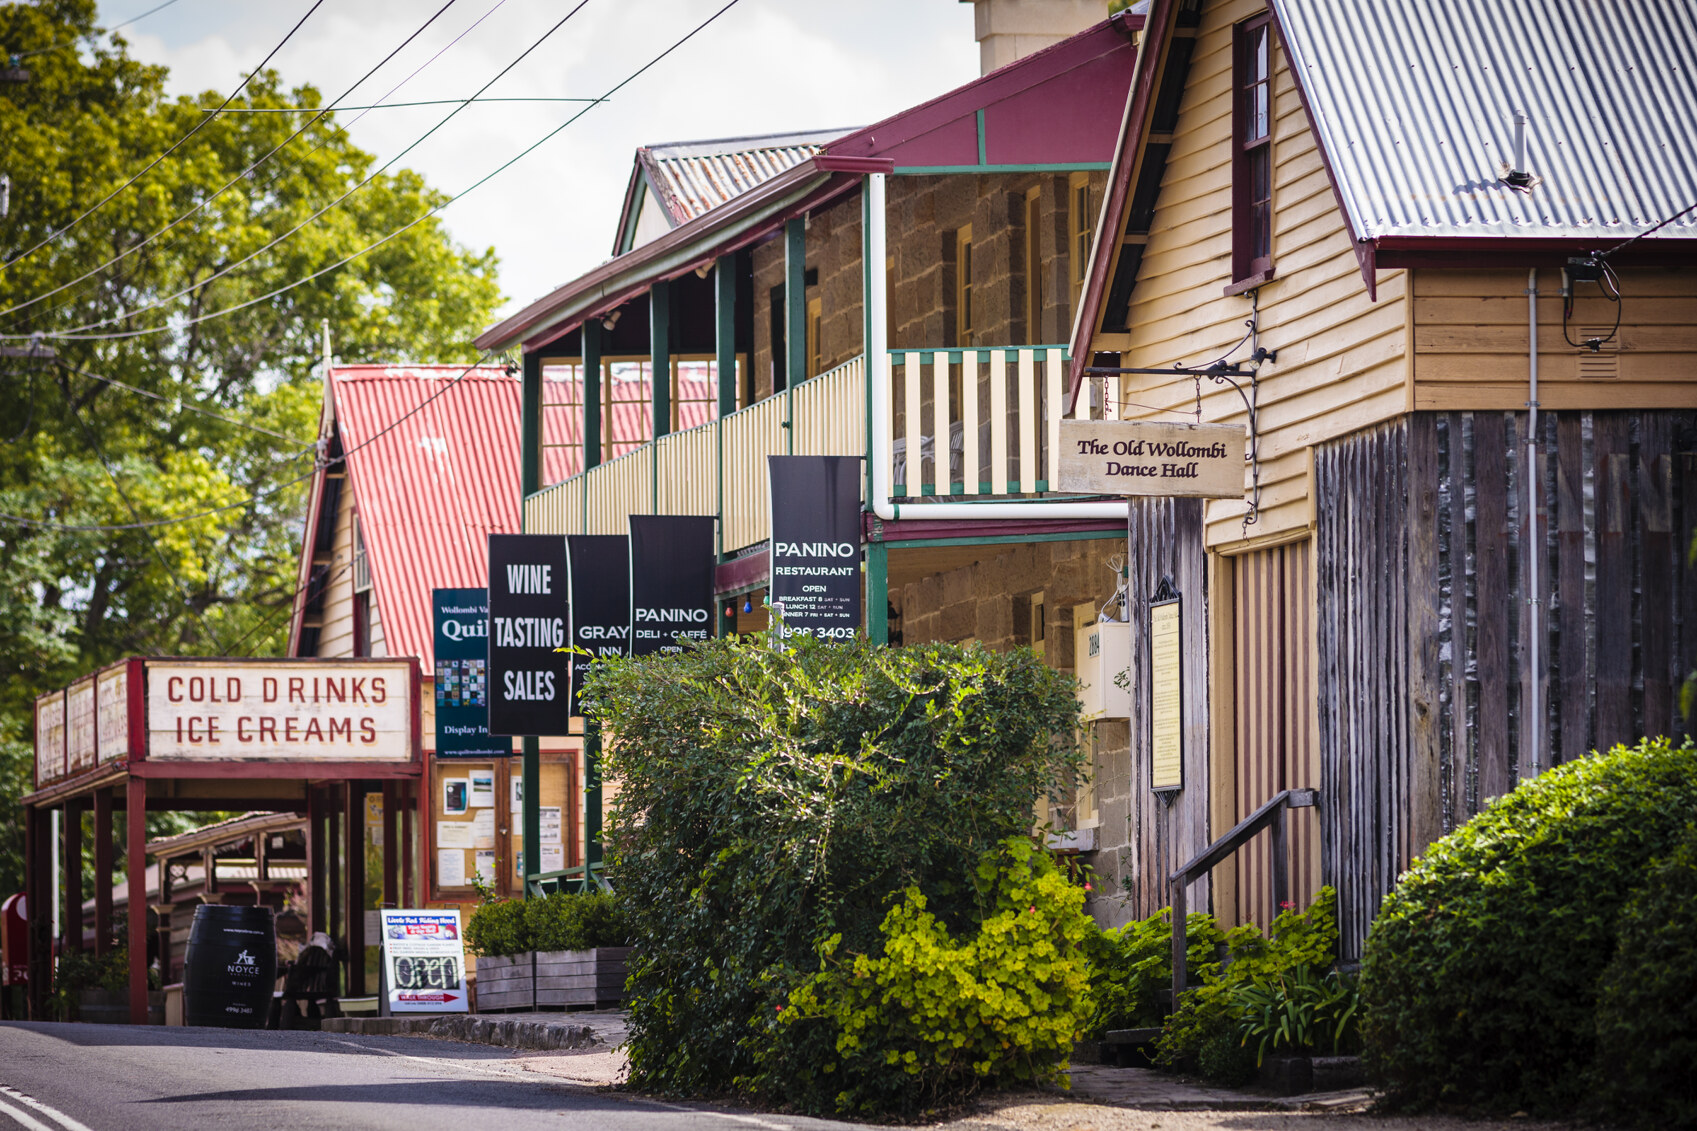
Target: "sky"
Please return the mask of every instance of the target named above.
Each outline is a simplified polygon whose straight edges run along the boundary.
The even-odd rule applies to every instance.
[[[446,208],[441,219],[458,243],[499,253],[504,316],[607,259],[635,149],[638,145],[867,124],[971,80],[979,73],[971,4],[957,0],[739,0],[704,31],[510,169]],[[725,0],[591,0],[481,96],[488,98],[598,98],[722,6]],[[348,105],[467,97],[495,76],[573,8],[566,0],[453,0],[425,32],[341,102]],[[169,7],[120,30],[135,58],[169,66],[171,94],[229,93],[310,9],[313,0],[175,0]],[[330,103],[449,0],[324,0],[270,63],[288,87],[311,83]],[[456,196],[584,107],[562,102],[506,102],[470,105],[397,163],[418,170],[434,188]],[[354,142],[386,163],[455,108],[448,105],[338,113]],[[110,27],[153,8],[160,0],[101,0],[100,24]]]

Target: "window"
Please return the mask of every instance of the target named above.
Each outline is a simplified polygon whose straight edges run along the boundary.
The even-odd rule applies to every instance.
[[[1041,233],[1041,187],[1033,187],[1025,194],[1023,221],[1024,226],[1025,286],[1025,312],[1026,344],[1039,344],[1043,342],[1043,305]]]
[[[1271,31],[1269,18],[1266,14],[1236,26],[1234,33],[1233,188],[1233,288],[1250,289],[1242,284],[1257,285],[1272,277],[1271,233],[1272,219],[1272,178],[1270,62]]]
[[[956,230],[955,250],[956,348],[964,348],[973,345],[972,230],[970,224]]]
[[[885,308],[886,348],[896,348],[895,298],[896,294],[895,255],[889,255],[886,260],[885,271]]]
[[[544,486],[552,485],[579,473],[582,465],[582,400],[583,386],[580,363],[549,359],[543,362],[541,394],[543,422],[542,427],[542,481]]]
[[[1077,309],[1084,285],[1094,231],[1095,216],[1091,206],[1092,196],[1087,173],[1075,172],[1069,176],[1069,249],[1072,309]]]
[[[806,316],[806,333],[807,377],[815,376],[823,371],[823,361],[821,340],[822,302],[820,298],[813,298],[807,301]]]
[[[602,394],[602,461],[608,462],[640,447],[651,439],[652,401],[649,375],[651,367],[647,358],[640,360],[603,359]]]
[[[673,357],[671,404],[671,428],[673,432],[685,431],[699,426],[716,418],[718,414],[717,364],[714,358],[703,356]]]

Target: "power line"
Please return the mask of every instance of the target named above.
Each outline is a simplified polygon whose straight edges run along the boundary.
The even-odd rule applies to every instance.
[[[162,394],[130,385],[117,379],[83,370],[62,361],[61,367],[86,378],[111,385],[134,394],[174,405],[180,410],[185,409],[307,449],[314,448],[316,441],[302,441],[278,432],[209,410],[192,403],[167,397]],[[290,459],[301,458],[298,453]]]
[[[226,651],[233,651],[243,645],[261,629],[269,629],[264,636],[259,637],[259,641],[269,640],[286,616],[292,616],[295,610],[295,603],[305,591],[313,587],[314,582],[310,570],[307,581],[298,585],[290,595],[286,607],[282,609],[280,614],[266,621],[261,622],[231,644]],[[322,579],[322,586],[327,587],[352,567],[352,559],[344,561],[332,572]],[[332,556],[332,564],[341,555],[337,554]]]
[[[1689,206],[1669,216],[1652,227],[1631,237],[1625,241],[1606,251],[1597,254],[1596,258],[1604,259],[1615,254],[1635,242],[1667,226],[1687,214],[1697,210],[1697,201]]]
[[[109,28],[99,29],[44,47],[25,52],[18,53],[12,57],[19,60],[29,58],[68,46],[73,46],[85,40],[91,40],[102,34],[111,34],[175,4],[179,0],[165,0],[165,2]]]
[[[591,103],[603,100],[599,99],[576,97],[501,97],[497,98],[474,98],[467,100],[448,99],[374,104],[362,106],[337,106],[333,108],[346,111],[462,104],[518,103]],[[226,114],[292,113],[308,112],[311,107],[247,107],[225,110]],[[207,108],[203,113],[213,113]]]
[[[318,460],[311,471],[227,505],[192,514],[125,524],[66,524],[0,512],[0,520],[27,527],[65,532],[111,532],[140,529],[151,529],[194,521],[241,508],[279,493],[314,477],[321,469],[346,460],[348,456],[369,446],[427,407],[483,364],[493,352],[482,349],[479,359],[469,364],[429,397],[353,448],[346,450],[334,460]]]
[[[196,215],[290,144],[336,108],[336,104],[348,96],[433,24],[456,0],[448,1],[387,55],[329,105],[318,110],[314,117],[300,125],[292,134],[194,206],[145,238],[79,276],[39,295],[0,311],[0,316],[10,315],[74,286],[115,265],[149,245],[176,226]],[[241,110],[228,110],[227,99],[225,105],[217,110],[203,109],[202,114],[214,116],[221,112],[234,113]]]
[[[167,305],[186,295],[202,290],[213,282],[235,271],[294,235],[345,201],[385,172],[459,114],[464,108],[508,73],[587,5],[590,0],[580,0],[570,11],[488,81],[469,99],[464,100],[422,135],[347,191],[268,243],[189,286],[136,308],[61,331],[45,334],[50,337],[74,340],[109,340],[141,336],[174,327],[167,325],[153,329],[96,335],[88,332]],[[391,237],[407,229],[403,228],[391,233]],[[191,326],[198,318],[182,324]],[[318,276],[314,275],[299,281],[304,282]],[[0,335],[1,338],[19,335]]]
[[[599,99],[579,111],[531,145],[451,198],[421,214],[413,220],[339,260],[311,274],[248,301],[166,325],[106,334],[85,334],[77,331],[113,321],[108,319],[64,332],[44,332],[43,337],[70,340],[119,340],[139,337],[174,329],[180,329],[239,311],[269,300],[322,276],[380,247],[434,216],[482,186],[533,152],[679,48],[734,6],[740,0],[729,0],[722,7],[636,71],[612,87]],[[30,336],[18,334],[0,334],[0,339]],[[209,282],[219,276],[213,275],[202,282]]]

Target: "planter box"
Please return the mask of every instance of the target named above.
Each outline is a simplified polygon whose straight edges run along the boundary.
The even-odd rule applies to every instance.
[[[1360,1086],[1366,1081],[1361,1059],[1355,1056],[1269,1056],[1262,1062],[1258,1074],[1258,1083],[1264,1088],[1283,1096],[1334,1091]]]
[[[493,957],[479,956],[476,965],[476,1003],[479,1012],[498,1012],[519,1009],[529,1010],[535,1007],[535,984],[532,952],[527,952],[515,955]]]
[[[130,1024],[129,990],[80,990],[76,1010],[78,1020],[85,1023]],[[165,995],[163,991],[149,991],[147,995],[147,1023],[151,1025],[165,1025]]]
[[[479,1013],[524,1010],[617,1006],[623,1002],[629,946],[576,951],[530,952],[500,957],[478,957],[476,1009]]]
[[[629,946],[575,951],[537,952],[535,969],[537,1004],[538,1008],[616,1006],[623,1003]]]

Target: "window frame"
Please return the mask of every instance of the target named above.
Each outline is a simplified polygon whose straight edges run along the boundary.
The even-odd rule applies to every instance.
[[[1095,218],[1091,203],[1090,176],[1088,172],[1077,171],[1070,174],[1068,180],[1068,246],[1071,310],[1077,310],[1085,287],[1089,258],[1095,234]]]
[[[955,339],[954,348],[972,348],[974,331],[973,303],[972,260],[973,232],[971,224],[965,224],[955,230]]]
[[[1274,278],[1273,231],[1274,214],[1273,153],[1274,134],[1273,79],[1275,68],[1271,14],[1266,12],[1234,25],[1232,51],[1232,207],[1231,218],[1232,240],[1231,284],[1225,289],[1227,294],[1241,293],[1255,288]],[[1263,88],[1265,103],[1265,132],[1250,136],[1256,127],[1256,108],[1253,104],[1255,88]],[[1264,254],[1255,254],[1256,211],[1263,211],[1266,245]],[[1254,175],[1259,164],[1265,171],[1266,198],[1254,200]],[[1264,35],[1265,73],[1260,75],[1256,47]]]
[[[1025,260],[1025,301],[1026,345],[1043,344],[1042,325],[1044,296],[1041,227],[1042,222],[1041,185],[1030,187],[1024,194],[1023,209]]]

